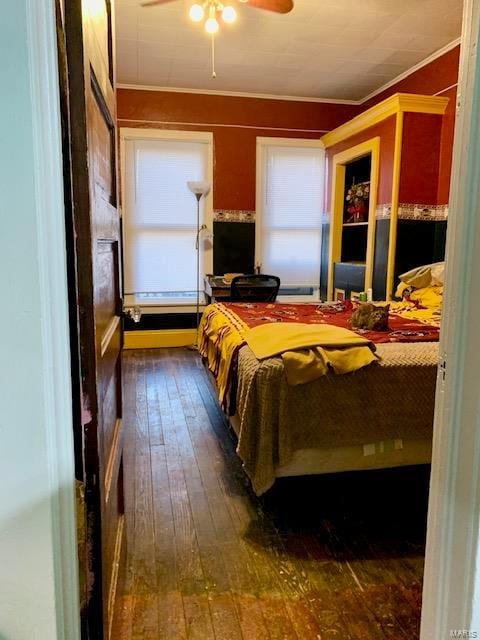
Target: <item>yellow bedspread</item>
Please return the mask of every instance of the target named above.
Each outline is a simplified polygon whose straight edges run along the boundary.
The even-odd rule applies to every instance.
[[[209,370],[215,375],[219,396],[219,400],[222,406],[225,404],[225,398],[229,385],[232,359],[239,349],[245,342],[245,335],[248,330],[248,326],[234,313],[225,307],[220,309],[218,305],[211,304],[205,308],[200,325],[201,342],[199,348],[199,352],[207,361]],[[224,324],[227,318],[229,324]]]
[[[292,385],[304,384],[325,375],[330,368],[337,374],[349,373],[369,365],[377,360],[372,342],[347,329],[331,325],[311,325],[299,323],[287,323],[283,324],[264,324],[251,329],[245,334],[245,339],[257,359],[261,360],[281,354],[288,383]]]
[[[395,294],[400,297],[406,294],[408,297],[400,302],[390,302],[390,312],[405,318],[410,319],[417,320],[424,323],[436,326],[440,326],[442,308],[443,292],[443,286],[430,286],[409,291],[410,288],[405,283],[400,283]]]

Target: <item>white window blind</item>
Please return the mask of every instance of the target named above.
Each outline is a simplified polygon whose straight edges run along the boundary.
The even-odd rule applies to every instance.
[[[169,139],[147,139],[133,140],[127,139],[125,143],[125,187],[124,220],[125,294],[134,296],[139,301],[145,300],[155,304],[191,302],[195,299],[197,286],[201,289],[205,270],[204,242],[200,242],[200,271],[198,284],[196,278],[196,248],[197,218],[196,199],[187,186],[187,181],[208,180],[209,142]],[[200,225],[204,223],[205,198],[201,198]]]
[[[257,231],[257,262],[261,262],[262,272],[280,276],[282,287],[310,287],[318,289],[320,277],[321,222],[324,198],[324,150],[318,146],[297,146],[260,143],[260,166],[260,204],[258,208]]]

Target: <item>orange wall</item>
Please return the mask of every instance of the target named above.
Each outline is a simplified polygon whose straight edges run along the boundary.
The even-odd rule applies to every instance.
[[[456,104],[456,98],[460,47],[459,45],[451,50],[363,104],[362,109],[367,109],[393,94],[398,92],[415,93],[430,95],[439,95],[450,98],[443,120],[438,162],[439,170],[438,190],[435,198],[425,204],[437,203],[442,204],[448,203],[449,196]]]
[[[214,209],[226,209],[255,210],[256,136],[307,138],[320,138],[322,134],[349,120],[361,110],[358,106],[321,103],[183,93],[118,89],[117,116],[119,126],[209,131],[214,133]]]

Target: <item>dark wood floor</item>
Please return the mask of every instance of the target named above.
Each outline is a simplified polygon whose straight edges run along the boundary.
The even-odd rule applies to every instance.
[[[127,561],[125,592],[119,594],[112,639],[287,640],[341,640],[378,639],[413,640],[418,639],[428,478],[428,469],[416,468],[281,480],[263,499],[253,496],[235,453],[235,442],[225,426],[210,385],[196,354],[182,349],[125,352],[125,424],[128,429],[125,454]]]

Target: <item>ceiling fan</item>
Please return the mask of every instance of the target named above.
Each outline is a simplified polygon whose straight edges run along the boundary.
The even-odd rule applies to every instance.
[[[282,14],[290,12],[293,8],[294,5],[293,0],[239,0],[239,2],[249,5],[253,7]],[[201,7],[205,12],[205,9],[209,10],[212,5],[217,7],[221,12],[225,8],[221,2],[206,0],[203,4],[193,5]],[[143,6],[152,6],[166,4],[175,0],[147,0],[141,4]]]
[[[234,7],[230,5],[226,5],[220,0],[205,0],[201,3],[196,3],[191,6],[189,14],[192,21],[197,22],[202,22],[205,18],[204,27],[207,33],[211,35],[212,51],[212,77],[216,78],[215,65],[215,59],[214,36],[219,31],[220,25],[218,19],[219,15],[224,23],[231,24],[237,19],[237,13]],[[282,14],[290,13],[294,6],[293,0],[237,0],[254,8],[256,8]],[[140,6],[147,7],[161,5],[175,1],[177,0],[145,0]]]

